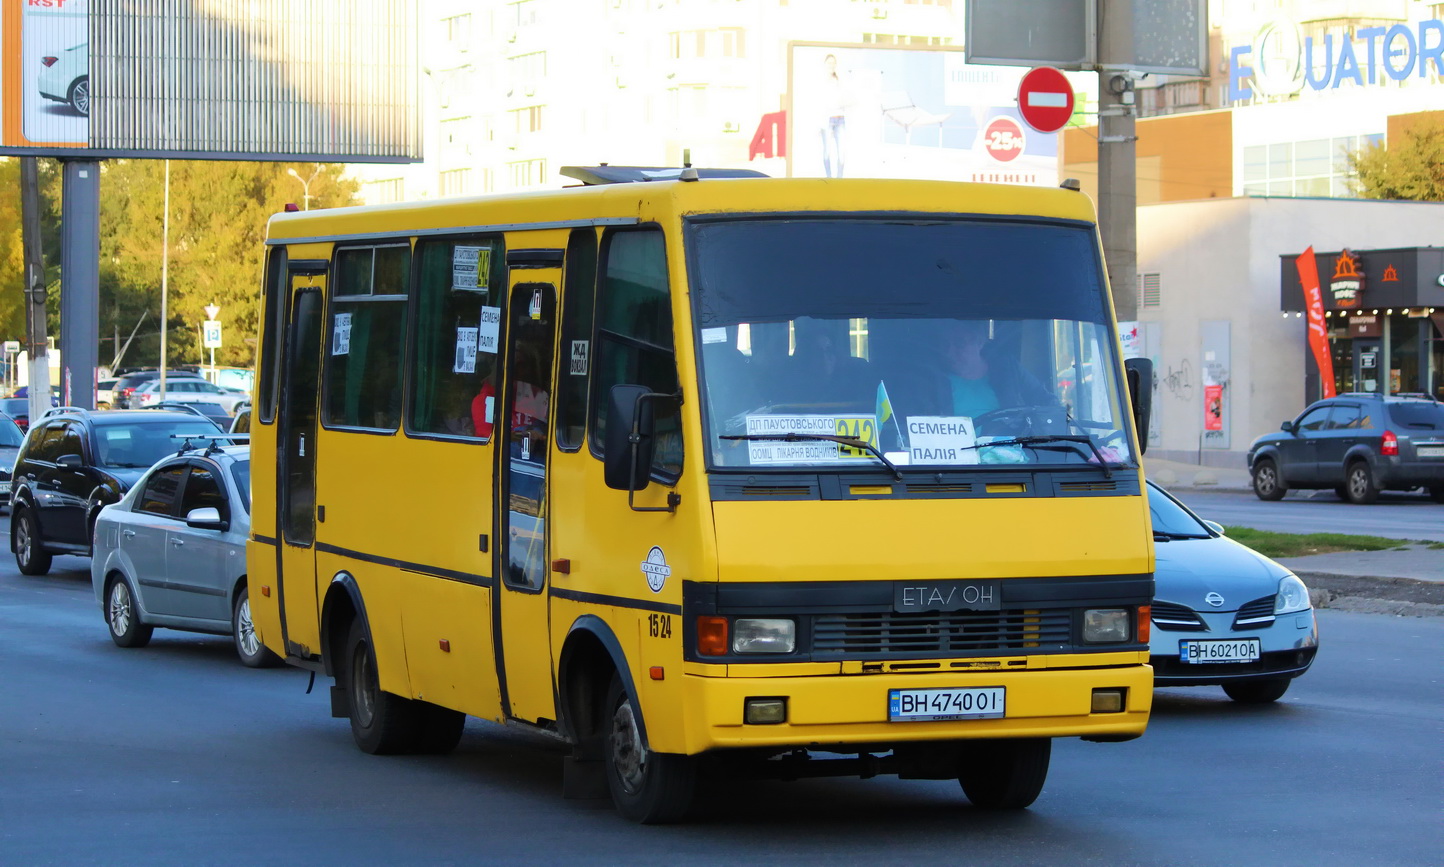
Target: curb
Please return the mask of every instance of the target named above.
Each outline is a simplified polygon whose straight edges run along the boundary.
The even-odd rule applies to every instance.
[[[1419,617],[1444,617],[1444,584],[1399,577],[1344,575],[1332,573],[1298,571],[1294,573],[1310,587],[1310,599],[1315,608],[1328,608],[1369,613],[1380,613]]]

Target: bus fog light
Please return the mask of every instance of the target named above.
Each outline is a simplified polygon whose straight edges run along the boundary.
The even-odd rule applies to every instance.
[[[744,722],[751,725],[780,724],[786,722],[787,716],[786,706],[787,700],[783,698],[756,698],[750,697],[745,699],[744,712]]]
[[[732,651],[737,654],[748,653],[792,653],[796,645],[796,623],[789,619],[758,619],[740,618],[733,621]]]
[[[1093,689],[1092,694],[1091,713],[1115,713],[1122,712],[1126,703],[1126,688],[1107,688],[1105,689]]]
[[[1126,642],[1129,638],[1129,613],[1128,609],[1087,609],[1084,613],[1082,637],[1085,642],[1094,643],[1117,643]]]

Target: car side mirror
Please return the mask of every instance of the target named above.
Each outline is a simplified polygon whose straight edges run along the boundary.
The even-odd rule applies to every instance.
[[[196,529],[225,531],[228,527],[228,523],[222,519],[218,509],[214,507],[204,507],[191,510],[186,517],[186,525]]]
[[[1209,520],[1204,520],[1203,523],[1212,530],[1221,536],[1226,535],[1225,528],[1219,523]]]
[[[1293,421],[1283,421],[1280,428],[1283,432],[1294,433],[1295,430]]]
[[[82,458],[78,455],[72,454],[67,454],[58,457],[56,462],[58,466],[68,469],[74,470],[78,470],[82,468],[83,464]]]
[[[1153,390],[1153,365],[1151,360],[1146,358],[1131,358],[1125,360],[1125,373],[1130,396],[1134,423],[1138,438],[1138,446],[1140,454],[1146,452],[1147,447]]]

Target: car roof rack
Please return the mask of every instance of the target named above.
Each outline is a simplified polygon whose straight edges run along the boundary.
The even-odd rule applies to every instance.
[[[594,167],[565,166],[560,169],[560,175],[581,181],[585,186],[660,181],[693,181],[701,179],[745,178],[768,178],[767,174],[749,169],[695,168],[690,166],[674,167],[617,166],[602,164]]]
[[[176,457],[203,447],[191,444],[192,440],[209,440],[209,444],[205,446],[202,456],[209,456],[221,451],[223,447],[218,443],[223,440],[229,440],[228,445],[249,444],[249,433],[228,433],[218,432],[199,434],[172,434],[170,438],[174,440],[183,440],[181,447],[176,453]]]
[[[53,406],[47,409],[41,416],[42,419],[46,418],[66,412],[87,413],[91,411],[82,407],[66,405],[68,406]]]

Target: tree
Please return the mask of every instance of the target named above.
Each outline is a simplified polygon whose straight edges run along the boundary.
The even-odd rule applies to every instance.
[[[316,172],[310,186],[313,208],[354,204],[358,185],[341,177],[344,166],[261,162],[172,161],[170,165],[170,248],[167,297],[167,363],[201,363],[210,357],[202,348],[199,330],[208,303],[220,306],[226,344],[216,352],[217,364],[247,367],[254,365],[266,224],[270,216],[301,197],[298,181],[286,173],[293,168],[307,179]],[[122,343],[143,314],[150,313],[123,363],[158,363],[162,244],[164,220],[165,162],[154,160],[115,160],[103,164],[101,182],[101,335],[118,334]],[[102,363],[108,363],[113,353],[101,351]]]
[[[1353,184],[1355,191],[1364,198],[1427,201],[1444,201],[1444,124],[1436,120],[1431,123],[1422,121],[1407,128],[1387,146],[1382,143],[1369,146],[1349,155],[1349,165],[1356,178]]]

